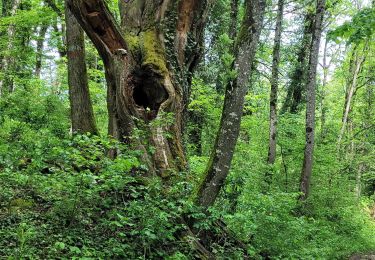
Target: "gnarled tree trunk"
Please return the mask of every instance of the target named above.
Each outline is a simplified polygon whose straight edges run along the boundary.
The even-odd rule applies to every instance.
[[[226,90],[224,104],[220,126],[207,168],[204,177],[196,195],[197,204],[205,208],[213,205],[220,191],[229,172],[235,146],[238,138],[243,110],[244,102],[244,98],[248,89],[252,69],[252,65],[255,55],[263,20],[265,5],[265,1],[261,0],[249,0],[245,2],[246,10],[239,35],[235,53],[234,69],[236,69],[238,74],[235,80],[228,83]]]
[[[190,85],[192,73],[201,55],[203,35],[208,10],[212,0],[197,1],[199,0],[163,1],[145,0],[119,1],[119,5],[122,22],[119,28],[103,0],[68,0],[68,5],[96,47],[104,63],[108,88],[109,134],[122,141],[132,143],[138,149],[144,151],[143,161],[148,165],[150,172],[155,172],[164,177],[171,170],[185,169],[186,161],[182,144],[182,132],[184,115],[190,93]],[[134,129],[138,126],[140,121],[145,122],[149,137],[140,139],[130,138]],[[173,120],[168,124],[153,124],[154,120],[161,119],[165,113],[173,113]],[[146,153],[148,143],[155,147],[153,154]]]

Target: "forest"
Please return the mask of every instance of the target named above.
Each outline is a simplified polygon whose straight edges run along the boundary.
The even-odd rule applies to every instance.
[[[313,259],[375,259],[375,0],[0,0],[0,259]]]

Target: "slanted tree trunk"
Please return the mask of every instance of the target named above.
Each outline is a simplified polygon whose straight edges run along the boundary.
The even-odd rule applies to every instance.
[[[263,21],[265,6],[265,1],[261,0],[249,0],[245,2],[245,13],[240,32],[238,38],[235,53],[235,59],[233,67],[238,73],[236,78],[228,83],[226,90],[225,97],[220,126],[207,168],[196,195],[196,201],[198,205],[207,208],[213,205],[224,183],[229,171],[236,143],[238,138],[244,103],[244,98],[248,89],[254,59]]]
[[[34,74],[36,78],[40,78],[42,66],[43,54],[45,37],[48,29],[48,25],[44,24],[42,24],[39,30],[37,42],[36,53],[36,59],[35,70]]]
[[[108,91],[107,99],[109,115],[109,134],[121,141],[133,144],[138,149],[144,151],[143,162],[148,165],[150,172],[156,171],[160,176],[168,176],[169,171],[184,169],[186,165],[186,161],[182,144],[182,133],[184,114],[190,93],[190,86],[192,74],[201,56],[204,29],[211,0],[156,1],[152,0],[119,1],[120,12],[122,21],[120,30],[103,0],[68,0],[68,5],[95,46],[104,62]],[[141,125],[146,125],[148,136],[141,138],[130,138],[134,129]],[[161,120],[166,113],[172,113],[172,122],[167,124],[153,123],[156,119]],[[150,143],[154,148],[154,153],[148,153],[146,147]]]
[[[308,66],[307,68],[309,54],[311,47],[311,37],[314,21],[314,15],[311,11],[307,11],[304,19],[304,23],[303,36],[301,40],[297,55],[297,60],[291,73],[291,81],[288,87],[287,94],[281,110],[281,113],[289,112],[294,114],[300,112],[299,107],[303,100],[304,85],[306,85]]]
[[[270,104],[270,114],[269,139],[268,162],[270,164],[274,164],[276,157],[276,148],[277,140],[276,142],[277,132],[277,112],[278,90],[279,69],[280,55],[281,37],[282,31],[283,11],[284,1],[280,0],[278,2],[278,9],[276,21],[275,37],[274,42],[273,54],[272,73],[271,83]]]
[[[322,30],[322,26],[325,10],[325,4],[326,0],[317,0],[316,10],[315,21],[313,29],[311,49],[310,53],[308,73],[308,77],[306,87],[307,94],[306,117],[306,142],[304,152],[304,158],[301,175],[300,186],[300,190],[302,194],[300,200],[304,200],[308,197],[310,188],[310,181],[312,173],[313,161],[314,144],[315,126],[315,121],[316,83],[316,77],[320,42]]]
[[[66,9],[65,15],[67,47],[68,69],[69,95],[71,114],[72,132],[85,134],[86,133],[98,134],[95,121],[92,104],[90,96],[89,89],[85,56],[85,51],[84,32],[74,16],[68,8],[64,8]]]
[[[9,54],[5,54],[2,58],[0,62],[0,68],[3,74],[3,75],[0,76],[0,96],[2,96],[6,91],[4,87],[8,88],[7,92],[13,92],[14,88],[13,84],[13,80],[9,76],[8,71],[14,62],[14,58],[10,55]],[[7,45],[7,49],[5,50],[9,51],[13,50],[14,42],[15,35],[16,29],[14,24],[10,24],[7,29],[7,32],[6,32],[8,40]],[[10,6],[9,14],[3,6],[3,9],[4,15],[14,16],[17,12],[18,9],[21,2],[21,0],[13,0],[12,4]]]

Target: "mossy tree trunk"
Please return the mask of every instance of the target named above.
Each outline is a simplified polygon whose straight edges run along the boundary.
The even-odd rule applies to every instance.
[[[68,0],[68,5],[96,47],[104,62],[108,89],[109,131],[110,135],[124,142],[130,143],[143,152],[143,160],[148,166],[151,172],[155,172],[162,176],[168,176],[169,171],[185,169],[186,163],[182,141],[182,133],[186,108],[190,94],[190,86],[192,74],[202,54],[203,34],[209,8],[213,0],[183,0],[179,1],[161,0],[145,0],[119,1],[119,5],[121,17],[121,27],[117,25],[112,15],[103,0]],[[141,140],[131,138],[133,130],[140,125],[146,125],[148,137]],[[173,121],[167,124],[154,124],[155,119],[161,119],[165,113],[173,113]],[[149,144],[153,146],[155,152],[150,154],[146,151]]]
[[[226,89],[224,104],[220,126],[207,168],[204,177],[196,195],[196,200],[197,204],[205,208],[213,205],[220,191],[229,172],[235,146],[238,138],[243,110],[244,102],[244,98],[247,92],[250,81],[252,66],[256,51],[264,17],[265,4],[265,0],[247,0],[245,3],[245,13],[235,49],[235,59],[233,67],[237,72],[237,77],[229,82]]]

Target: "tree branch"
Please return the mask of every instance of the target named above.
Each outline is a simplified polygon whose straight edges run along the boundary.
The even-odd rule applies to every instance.
[[[124,38],[123,38],[117,25],[111,13],[103,0],[66,0],[69,8],[75,16],[80,24],[94,44],[98,51],[104,62],[108,62],[112,54],[125,54],[128,52],[128,48]]]

